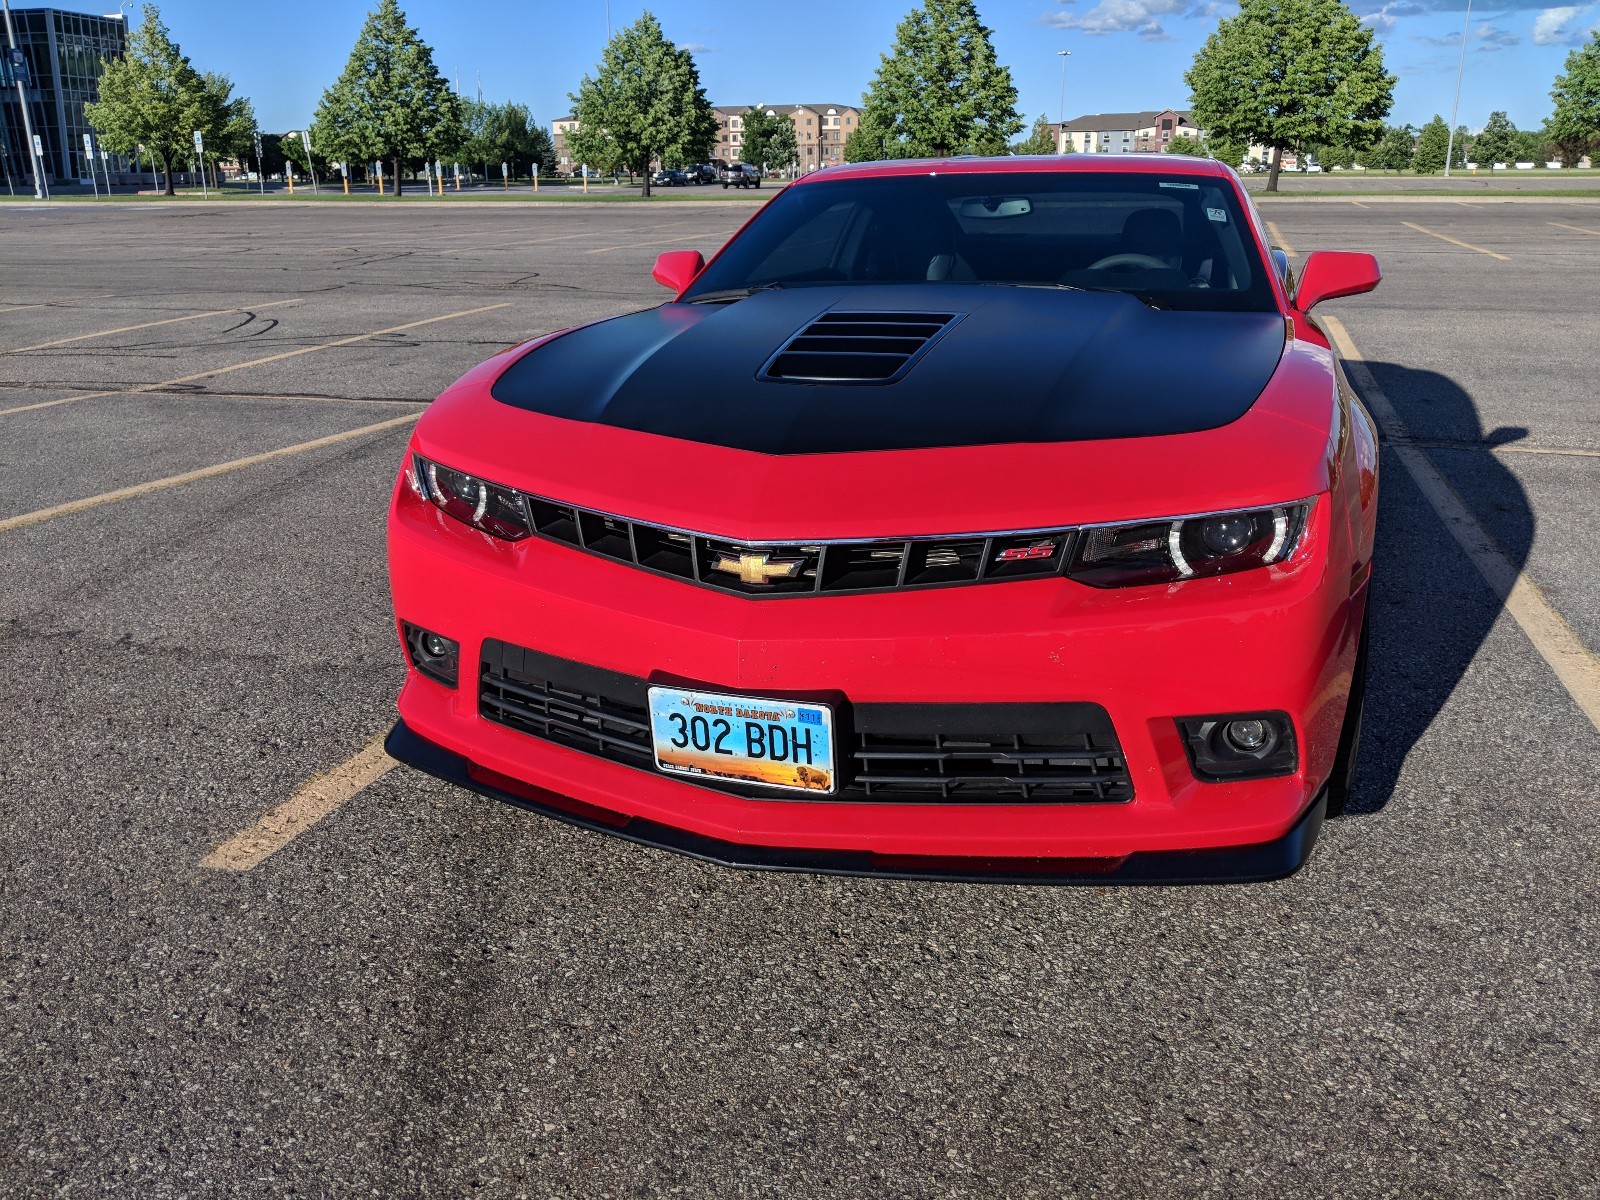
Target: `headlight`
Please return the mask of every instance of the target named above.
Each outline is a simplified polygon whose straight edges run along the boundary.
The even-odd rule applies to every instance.
[[[417,455],[412,458],[406,481],[421,497],[455,519],[502,540],[515,541],[530,536],[533,531],[525,497],[515,490],[448,468]]]
[[[1281,562],[1292,554],[1303,531],[1312,503],[1308,501],[1290,505],[1085,529],[1067,575],[1095,587],[1116,587],[1179,581],[1240,571]]]

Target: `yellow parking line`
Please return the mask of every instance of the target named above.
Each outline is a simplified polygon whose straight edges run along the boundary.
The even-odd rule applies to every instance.
[[[0,315],[4,315],[13,313],[48,306],[42,302],[37,304],[29,304],[8,306],[0,307]]]
[[[1518,570],[1507,558],[1420,447],[1408,443],[1406,427],[1338,318],[1319,315],[1351,374],[1357,377],[1361,395],[1389,436],[1392,449],[1492,591],[1528,637],[1595,728],[1600,732],[1600,660],[1586,647],[1534,583]]]
[[[71,343],[205,318],[259,310],[302,302],[300,298],[295,298],[262,304],[196,313],[184,316],[153,321],[68,337],[46,342],[0,351],[6,354],[17,354],[66,345]]]
[[[73,514],[108,504],[191,483],[277,459],[321,448],[415,422],[421,413],[414,413],[290,446],[119,489],[0,520],[0,534],[59,517]]]
[[[1277,226],[1273,221],[1267,220],[1266,225],[1276,247],[1283,250],[1285,254],[1291,257],[1298,257],[1297,253],[1290,245]]]
[[[1497,253],[1407,221],[1400,223],[1416,231],[1439,239],[1452,244],[1483,254],[1501,261],[1510,261],[1509,256]]]
[[[512,302],[503,302],[415,321],[383,329],[213,369],[182,377],[128,388],[87,393],[0,410],[0,416],[42,409],[82,400],[148,393],[302,355],[353,344],[384,335],[401,332],[431,324],[478,314],[510,306]]]
[[[588,255],[612,252],[617,250],[670,244],[701,240],[715,240],[722,242],[731,236],[731,232],[697,235],[682,235],[672,238],[615,245],[583,251]]]
[[[382,777],[397,763],[383,751],[384,736],[379,736],[349,759],[301,787],[291,799],[265,813],[254,825],[220,844],[202,859],[200,865],[208,869],[238,872],[249,871],[304,832],[337,810],[356,794]]]
[[[1547,222],[1552,226],[1592,236],[1600,237],[1600,231],[1585,228],[1557,222]]]

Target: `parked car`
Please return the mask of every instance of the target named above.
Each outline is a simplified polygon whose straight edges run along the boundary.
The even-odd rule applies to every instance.
[[[493,357],[450,386],[414,427],[392,495],[387,536],[397,647],[408,667],[388,748],[396,758],[464,787],[576,825],[727,864],[761,868],[939,878],[1139,883],[1269,879],[1297,871],[1349,795],[1361,723],[1379,470],[1375,428],[1310,310],[1321,301],[1372,290],[1381,276],[1371,254],[1311,252],[1296,277],[1268,245],[1248,192],[1224,164],[1194,157],[1080,155],[849,164],[808,175],[781,191],[707,264],[695,249],[662,254],[653,273],[673,294],[662,306],[549,333]]]
[[[685,172],[679,169],[663,169],[654,173],[651,179],[652,184],[658,186],[684,186],[690,181]]]
[[[684,169],[689,183],[694,184],[709,184],[717,182],[719,178],[718,167],[713,163],[707,162],[694,165]]]
[[[736,163],[724,165],[720,173],[720,181],[725,189],[731,186],[743,188],[750,187],[760,188],[761,184],[761,173],[759,169],[749,164]]]

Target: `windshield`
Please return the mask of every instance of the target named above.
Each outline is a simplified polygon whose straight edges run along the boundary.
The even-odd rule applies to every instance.
[[[731,298],[752,288],[816,284],[941,283],[968,282],[1022,286],[1058,286],[1131,292],[1157,307],[1189,310],[1276,311],[1266,267],[1249,235],[1234,192],[1225,180],[1148,174],[1020,172],[845,178],[787,188],[700,276],[683,300]]]

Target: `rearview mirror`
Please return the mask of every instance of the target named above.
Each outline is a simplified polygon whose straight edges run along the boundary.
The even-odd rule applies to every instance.
[[[1306,260],[1294,298],[1294,305],[1302,313],[1309,312],[1314,305],[1325,300],[1368,292],[1374,289],[1381,280],[1381,271],[1375,257],[1368,253],[1321,251],[1311,253]]]
[[[682,250],[662,253],[658,257],[652,273],[654,280],[680,295],[698,275],[704,266],[704,258],[699,251]]]
[[[963,219],[989,219],[1010,218],[1026,215],[1032,211],[1031,200],[1026,197],[1014,197],[993,196],[968,199],[962,202],[959,209],[959,216]]]

